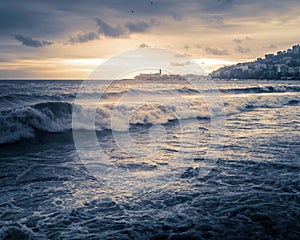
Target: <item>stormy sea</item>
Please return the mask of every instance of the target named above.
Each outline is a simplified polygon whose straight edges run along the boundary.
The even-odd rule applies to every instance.
[[[204,88],[200,91],[189,84],[184,84],[178,81],[118,82],[95,81],[86,88],[82,88],[82,81],[64,80],[0,80],[0,87],[0,239],[300,239],[300,81],[228,80],[215,80],[216,89]],[[208,107],[208,97],[216,94],[221,100],[217,104],[225,111],[223,116]],[[220,123],[218,118],[223,118],[221,124],[216,127],[213,123]]]

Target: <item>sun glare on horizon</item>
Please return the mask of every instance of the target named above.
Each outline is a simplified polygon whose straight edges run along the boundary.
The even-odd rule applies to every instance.
[[[76,72],[73,76],[70,76],[70,80],[78,77],[78,73],[77,72],[81,72],[82,76],[86,75],[86,77],[96,69],[108,60],[109,59],[97,58],[75,58],[73,59],[68,59],[62,60],[57,64],[61,64],[64,68],[74,69]],[[202,67],[207,73],[211,73],[212,71],[216,70],[221,67],[236,64],[236,62],[235,61],[225,60],[210,58],[200,58],[196,59],[190,59]],[[155,70],[142,70],[131,74],[125,77],[131,78],[135,76],[136,74],[141,73],[151,73]],[[168,72],[163,71],[163,74],[168,74]],[[71,71],[69,75],[72,75]]]

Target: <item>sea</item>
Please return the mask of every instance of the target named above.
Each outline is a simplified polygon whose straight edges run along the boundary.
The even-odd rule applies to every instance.
[[[296,239],[300,239],[300,81],[258,80],[213,80],[213,84],[196,87],[188,82],[176,81],[91,81],[87,84],[78,80],[0,80],[0,239]]]

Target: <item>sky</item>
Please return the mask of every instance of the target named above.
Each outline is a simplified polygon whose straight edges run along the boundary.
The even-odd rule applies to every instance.
[[[84,79],[100,64],[112,56],[132,50],[148,47],[163,48],[177,51],[193,59],[209,72],[222,66],[239,62],[250,61],[262,56],[266,53],[273,53],[279,50],[284,50],[300,42],[300,0],[194,0],[155,0],[151,1],[137,0],[87,0],[83,1],[47,0],[11,0],[9,1],[0,1],[0,79]]]

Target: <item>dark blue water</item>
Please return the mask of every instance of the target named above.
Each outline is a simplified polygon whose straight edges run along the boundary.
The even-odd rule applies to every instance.
[[[296,81],[286,82],[271,81],[217,82],[226,112],[226,121],[222,131],[223,143],[221,154],[214,160],[209,148],[212,134],[212,119],[203,100],[197,91],[180,83],[146,83],[146,89],[132,84],[116,83],[104,92],[98,106],[93,125],[84,116],[91,110],[89,103],[103,92],[105,83],[95,83],[91,91],[83,92],[87,102],[80,106],[83,116],[74,126],[72,117],[80,81],[0,81],[0,162],[1,166],[0,181],[0,239],[300,239],[300,94],[300,83]],[[94,130],[99,145],[109,160],[103,160],[88,137],[84,143],[92,157],[83,160],[74,141],[72,129],[87,137]],[[130,138],[147,156],[129,153],[116,138],[125,131],[130,131]],[[117,109],[114,104],[133,87],[132,95],[141,104],[137,107],[131,102],[123,102]],[[194,114],[185,111],[181,101],[170,99],[172,91],[177,91],[188,103]],[[130,112],[130,118],[127,124],[121,121],[111,126],[111,117],[115,109],[118,117]],[[199,176],[201,169],[209,169],[209,173]],[[150,96],[156,96],[149,103],[143,100]],[[110,171],[107,162],[115,167]],[[180,108],[181,116],[174,114]],[[100,166],[96,175],[93,170]],[[155,136],[155,142],[150,136]]]

